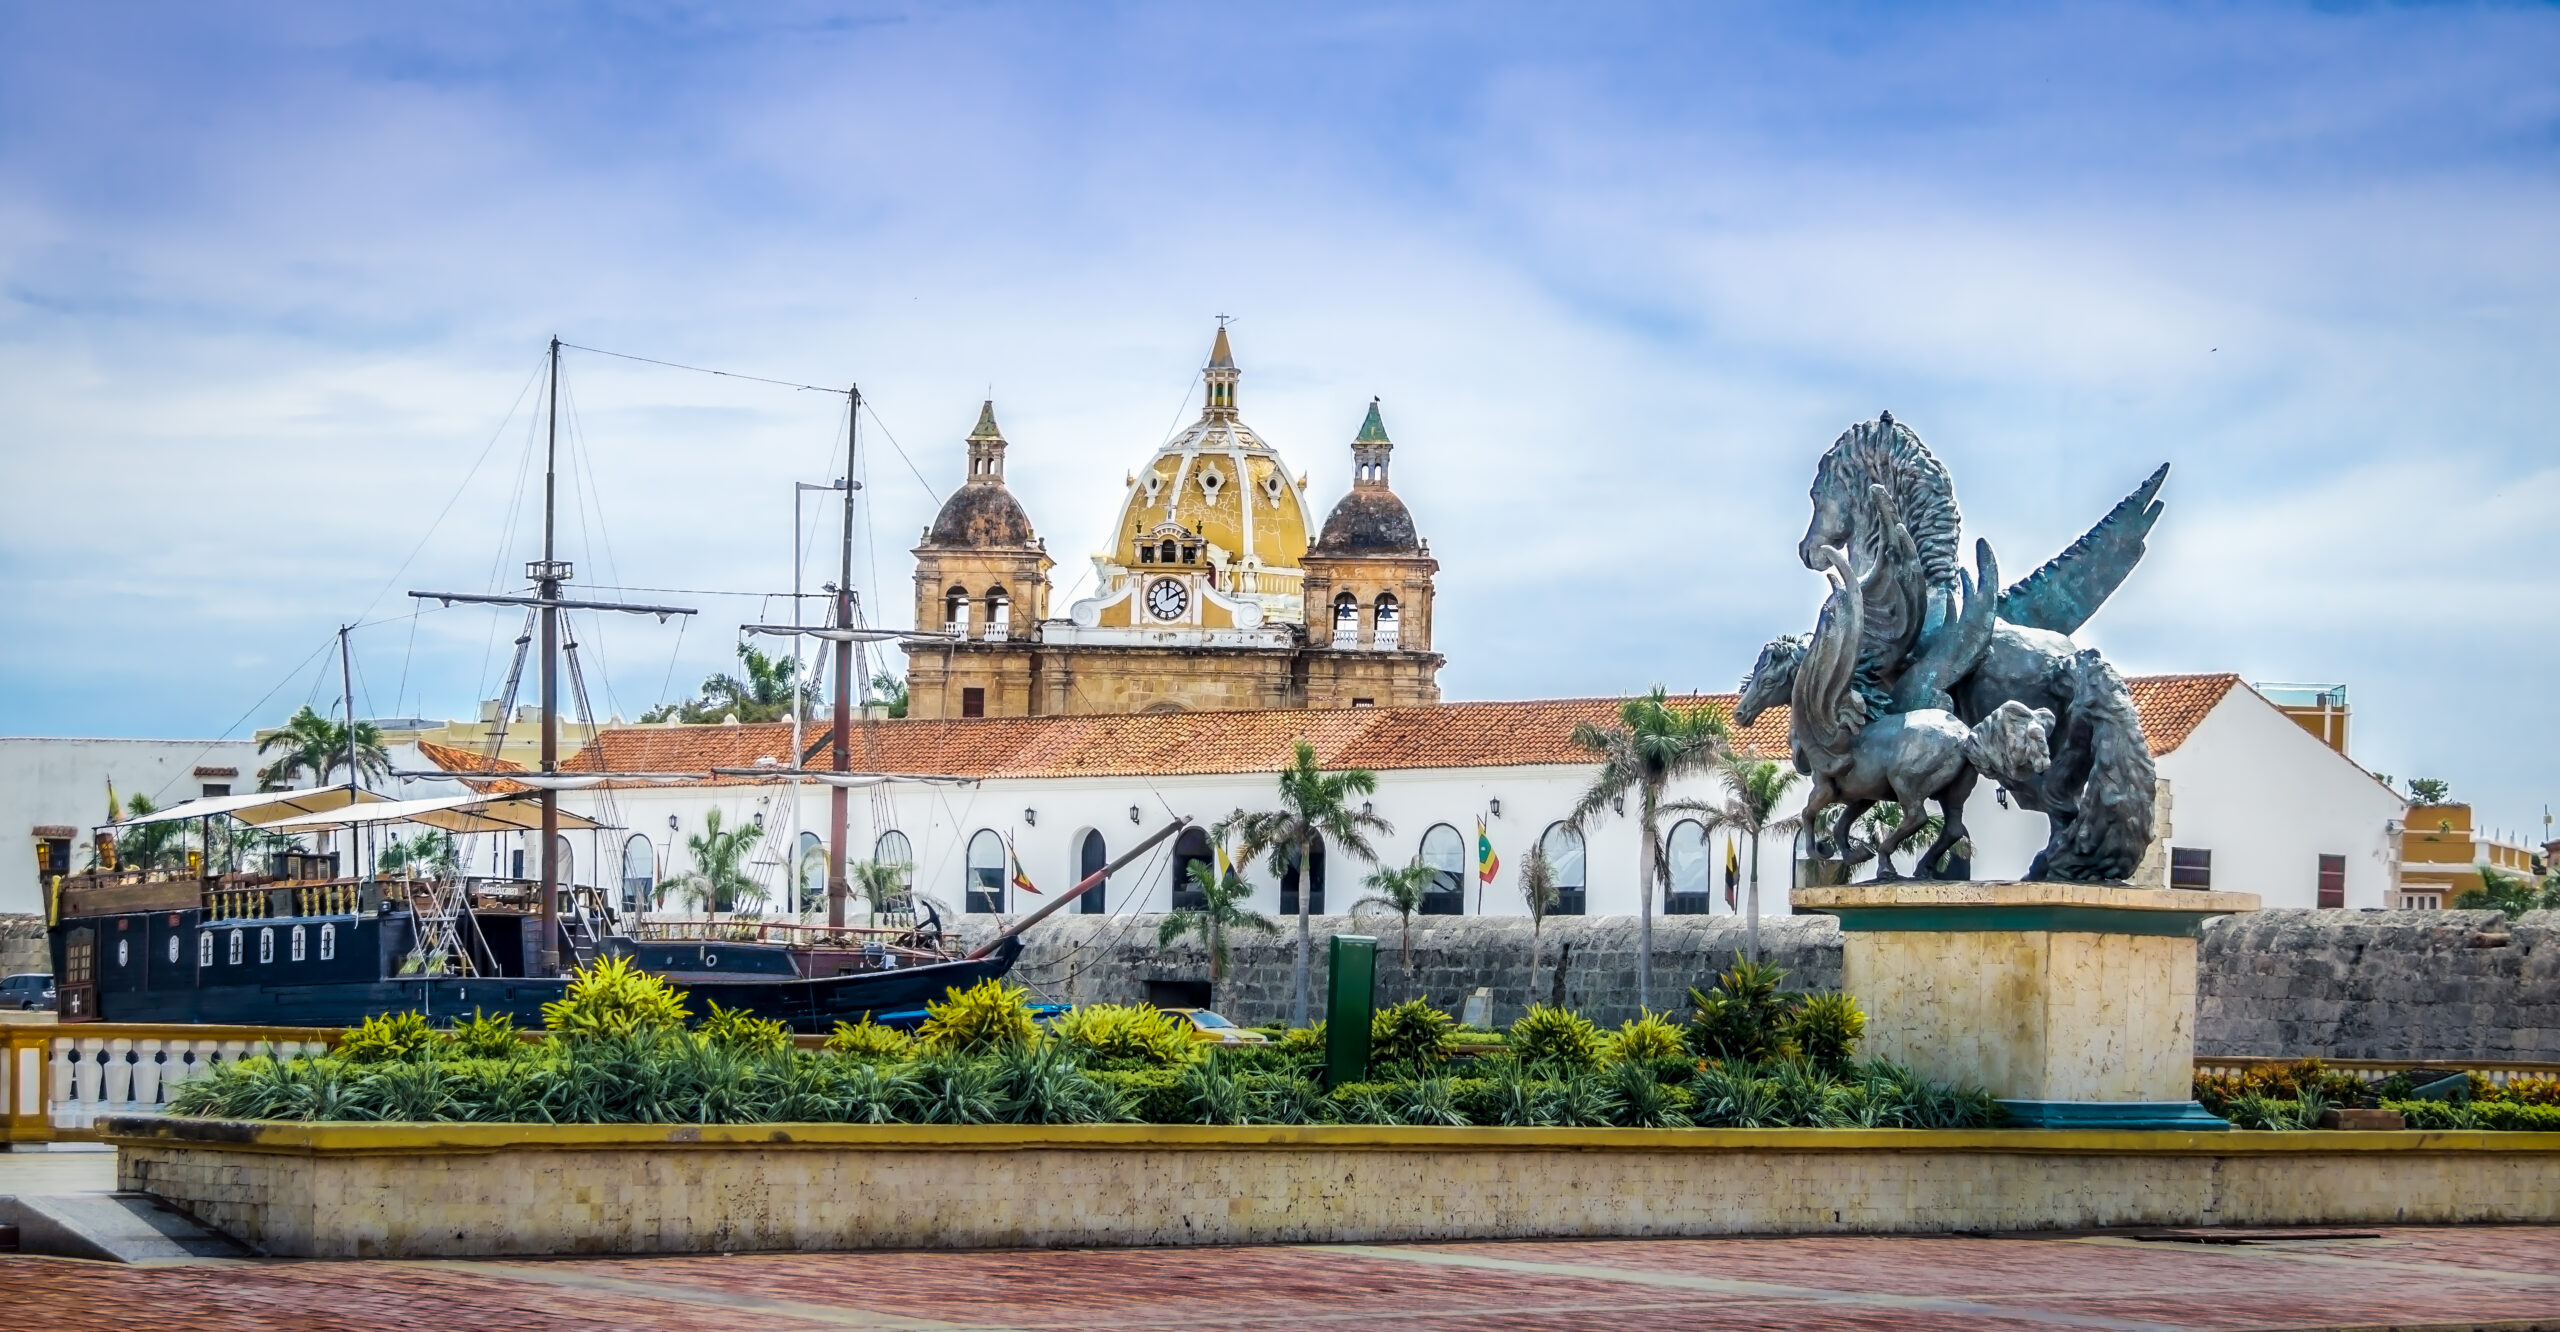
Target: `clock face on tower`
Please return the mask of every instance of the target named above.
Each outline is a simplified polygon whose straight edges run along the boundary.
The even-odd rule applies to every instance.
[[[1149,612],[1158,619],[1167,620],[1179,619],[1187,609],[1188,595],[1186,587],[1179,581],[1169,578],[1160,578],[1151,583],[1146,590],[1145,603]]]

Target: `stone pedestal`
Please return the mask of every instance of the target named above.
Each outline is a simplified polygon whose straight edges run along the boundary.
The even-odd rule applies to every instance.
[[[1843,987],[1868,1014],[1861,1054],[1910,1066],[1931,1080],[1985,1087],[2004,1102],[2014,1123],[2030,1127],[2224,1128],[2191,1099],[2198,931],[2206,917],[2258,909],[2256,895],[2050,883],[1892,883],[1797,889],[1790,896],[1797,911],[1835,915],[1843,932]]]

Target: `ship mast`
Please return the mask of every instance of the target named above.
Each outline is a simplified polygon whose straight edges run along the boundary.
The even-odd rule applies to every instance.
[[[852,566],[857,440],[861,401],[858,385],[848,388],[848,434],[841,536],[840,574],[836,586],[835,627],[842,632],[854,629]],[[845,928],[850,891],[846,876],[850,789],[842,783],[831,786],[827,897],[827,927],[838,930]],[[834,644],[834,692],[832,726],[832,770],[840,774],[850,772],[850,710],[853,685],[855,644],[849,637]]]

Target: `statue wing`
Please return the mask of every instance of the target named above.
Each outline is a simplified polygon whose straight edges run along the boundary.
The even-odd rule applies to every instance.
[[[2069,634],[2087,622],[2131,571],[2145,551],[2145,540],[2164,507],[2155,499],[2170,469],[2166,463],[2066,550],[2000,594],[1998,616],[2014,624]]]

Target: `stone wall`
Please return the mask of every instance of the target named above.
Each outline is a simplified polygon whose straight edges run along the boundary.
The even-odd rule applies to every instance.
[[[2320,1055],[2333,1058],[2560,1061],[2560,913],[2533,913],[2512,924],[2489,912],[2324,912],[2288,909],[2208,922],[2199,953],[2197,1049],[2200,1054]],[[1515,1018],[1530,998],[1528,921],[1494,917],[1416,917],[1410,982],[1395,920],[1315,918],[1312,1002],[1322,1012],[1326,937],[1335,931],[1377,935],[1381,1004],[1420,994],[1452,1012],[1479,985],[1493,988],[1498,1022]],[[1143,1001],[1149,981],[1208,980],[1207,958],[1195,939],[1162,951],[1155,946],[1156,917],[1062,917],[1038,928],[1014,977],[1063,1002]],[[1553,1002],[1558,958],[1565,950],[1563,1002],[1610,1026],[1635,1014],[1635,919],[1579,916],[1547,922],[1534,998]],[[1743,927],[1732,917],[1656,918],[1654,1007],[1684,1008],[1687,987],[1707,985],[1742,949]],[[1278,938],[1247,934],[1232,943],[1231,975],[1214,994],[1218,1009],[1245,1024],[1286,1020],[1292,1008],[1293,920]],[[1773,918],[1762,925],[1762,951],[1801,989],[1837,988],[1841,973],[1840,935],[1828,917]]]
[[[47,931],[42,917],[30,914],[0,914],[0,976],[32,972],[50,972],[51,968]]]

